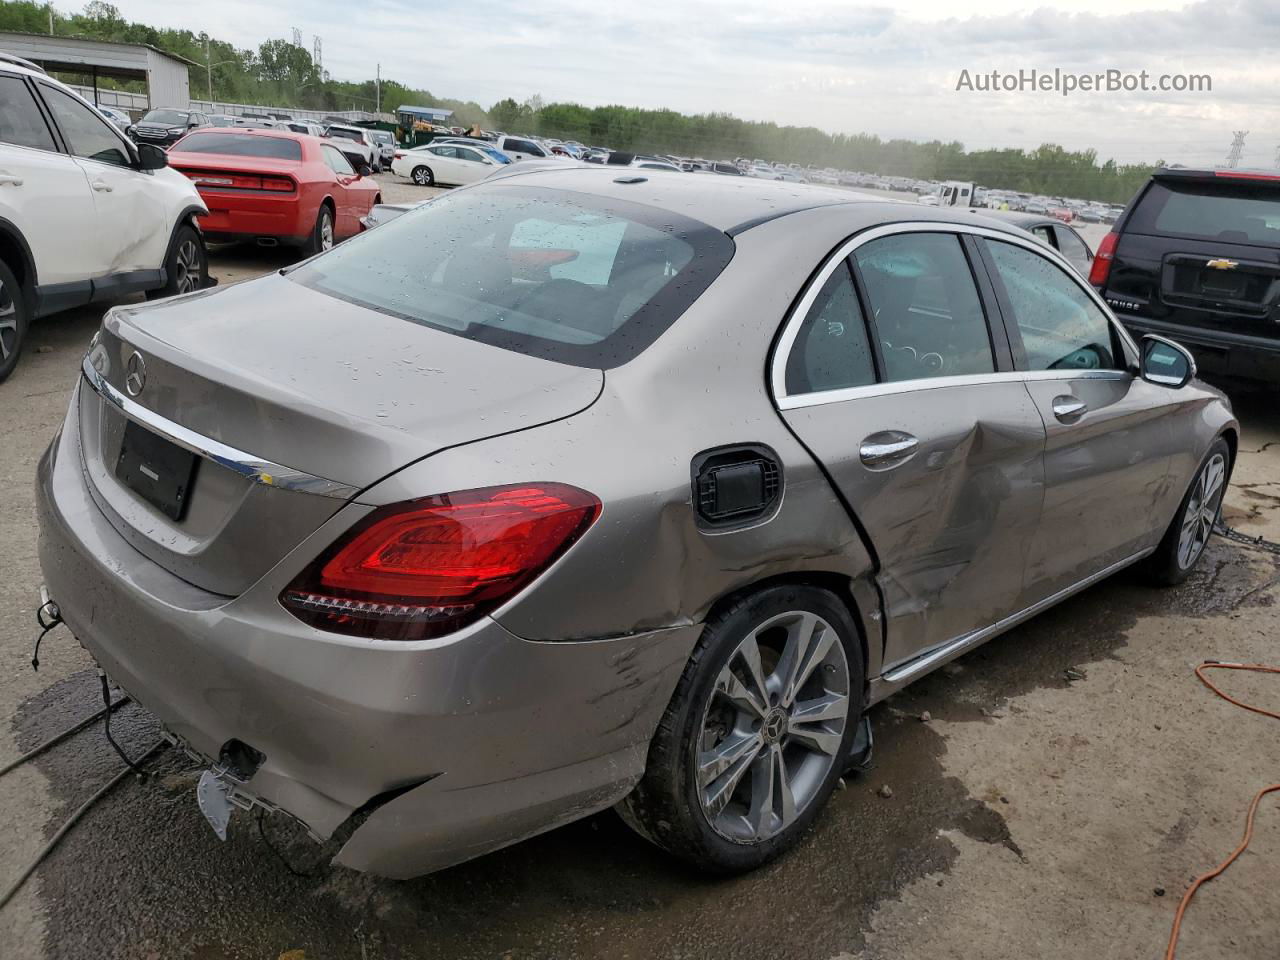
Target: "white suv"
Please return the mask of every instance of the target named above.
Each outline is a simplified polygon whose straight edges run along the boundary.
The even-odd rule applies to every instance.
[[[162,297],[198,289],[208,284],[207,255],[195,218],[208,212],[190,179],[166,166],[166,153],[154,145],[135,146],[87,102],[32,64],[0,53],[0,382],[12,373],[32,318],[97,301],[113,300],[139,291]]]

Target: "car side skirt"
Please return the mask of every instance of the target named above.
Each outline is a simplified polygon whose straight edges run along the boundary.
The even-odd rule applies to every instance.
[[[1152,546],[1108,566],[1068,587],[986,627],[967,633],[892,666],[871,682],[868,700],[870,705],[880,701],[917,679],[1001,634],[1019,625],[1060,602],[1114,574],[1144,559],[1155,551],[1156,547]]]

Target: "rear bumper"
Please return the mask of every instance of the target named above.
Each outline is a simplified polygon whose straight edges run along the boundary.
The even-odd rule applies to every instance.
[[[218,241],[266,236],[287,240],[303,241],[308,238],[315,224],[317,210],[305,211],[298,195],[268,196],[239,194],[201,190],[200,195],[210,212],[198,218],[199,226],[209,240]]]
[[[225,741],[236,737],[267,757],[243,790],[294,815],[321,838],[327,838],[357,811],[388,792],[403,791],[362,820],[335,858],[343,865],[397,877],[416,875],[457,863],[609,806],[626,794],[642,774],[649,741],[701,628],[688,626],[593,642],[534,643],[516,637],[489,618],[446,638],[407,644],[359,640],[317,631],[295,620],[274,600],[279,588],[269,575],[234,601],[206,592],[178,579],[134,550],[108,523],[85,487],[74,404],[66,424],[38,467],[39,556],[47,586],[69,627],[107,673],[198,754],[217,758]]]
[[[1258,381],[1280,382],[1280,335],[1275,339],[1241,334],[1216,328],[1164,322],[1117,312],[1116,316],[1131,332],[1139,336],[1149,333],[1167,337],[1183,344],[1194,354],[1201,372]]]

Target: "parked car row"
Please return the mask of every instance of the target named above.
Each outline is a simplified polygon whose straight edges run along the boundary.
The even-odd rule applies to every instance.
[[[264,246],[291,245],[308,254],[319,253],[363,229],[362,220],[381,199],[380,186],[368,174],[370,158],[380,165],[386,143],[362,128],[331,124],[332,136],[314,122],[268,117],[227,117],[188,110],[153,109],[136,125],[94,107],[33,64],[0,53],[0,219],[0,381],[15,369],[32,319],[91,302],[109,302],[141,291],[152,297],[192,292],[209,284],[206,241],[250,240]]]

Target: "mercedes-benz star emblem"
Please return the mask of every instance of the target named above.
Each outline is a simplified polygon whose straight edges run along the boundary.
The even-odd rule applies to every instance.
[[[141,393],[146,383],[146,368],[144,358],[139,352],[135,351],[129,358],[126,365],[125,388],[129,395],[135,397]]]

